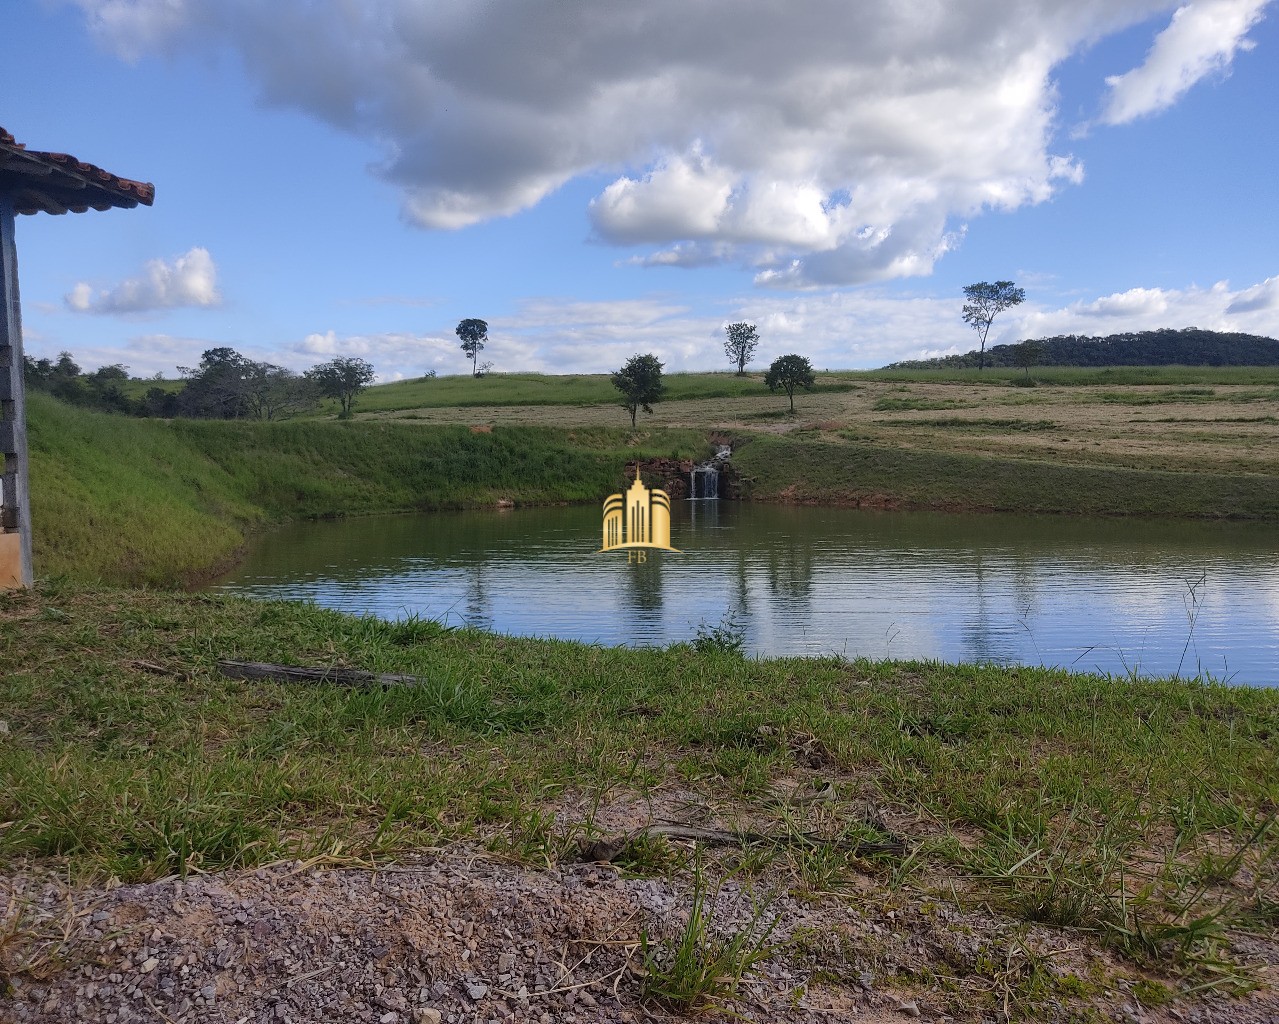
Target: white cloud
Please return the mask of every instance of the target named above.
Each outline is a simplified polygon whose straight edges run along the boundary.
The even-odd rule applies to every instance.
[[[1265,296],[1276,278],[1270,278],[1264,283],[1233,291],[1227,282],[1221,281],[1207,288],[1192,285],[1181,289],[1136,288],[1089,301],[1081,300],[1055,309],[1030,306],[1018,308],[1018,315],[1007,319],[995,344],[1027,337],[1042,337],[1063,334],[1101,335],[1133,331],[1193,327],[1222,331],[1248,333],[1279,338],[1279,301],[1267,305],[1256,301]]]
[[[1279,276],[1273,276],[1257,285],[1237,293],[1226,310],[1226,314],[1239,314],[1253,312],[1279,311]]]
[[[490,339],[480,356],[498,372],[601,373],[614,370],[635,353],[653,352],[665,363],[668,372],[730,369],[723,355],[724,323],[745,320],[757,324],[761,341],[752,369],[761,370],[778,356],[797,351],[821,369],[872,368],[898,361],[966,352],[976,347],[976,334],[961,321],[962,294],[903,293],[898,287],[872,286],[859,289],[810,290],[794,295],[760,291],[711,310],[696,309],[670,296],[591,301],[547,297],[528,300],[502,318],[490,320]],[[1137,288],[1054,307],[1031,300],[1000,315],[994,325],[987,346],[1061,334],[1097,335],[1189,326],[1279,337],[1279,275],[1238,290],[1221,281],[1207,288]],[[381,381],[421,377],[428,369],[444,375],[469,373],[470,367],[450,326],[431,333],[339,334],[336,330],[315,331],[280,349],[245,346],[233,341],[150,335],[134,338],[123,345],[67,343],[49,336],[32,348],[33,358],[70,348],[83,367],[124,362],[136,377],[198,363],[201,351],[227,343],[249,357],[301,371],[335,356],[358,356],[372,362]]]
[[[424,227],[454,229],[526,209],[574,177],[611,176],[587,210],[597,238],[609,243],[656,247],[638,262],[688,266],[724,261],[754,267],[762,284],[796,289],[924,275],[962,236],[963,222],[990,209],[1010,210],[1043,201],[1082,178],[1082,166],[1066,152],[1056,152],[1054,67],[1099,38],[1173,7],[1167,0],[990,0],[922,6],[909,0],[815,0],[797,6],[757,0],[679,0],[542,4],[505,0],[422,3],[418,0],[218,0],[76,0],[93,31],[124,55],[229,47],[238,53],[266,104],[296,108],[381,148],[377,174],[402,190],[404,217]],[[1156,51],[1175,50],[1184,53],[1161,36]]]
[[[140,276],[127,279],[108,289],[95,290],[88,282],[78,282],[65,297],[65,304],[74,311],[88,313],[139,313],[179,307],[211,307],[221,304],[221,296],[216,287],[216,267],[210,253],[202,247],[195,247],[170,262],[158,259],[147,261]]]
[[[1122,124],[1166,109],[1206,75],[1227,70],[1239,50],[1251,50],[1254,44],[1245,35],[1260,20],[1269,0],[1195,0],[1176,10],[1169,25],[1157,36],[1144,62],[1139,66],[1123,74],[1106,78],[1111,94],[1101,120],[1109,124]]]
[[[1077,305],[1073,311],[1082,316],[1110,318],[1161,315],[1165,314],[1168,308],[1168,294],[1161,289],[1133,288],[1121,293],[1117,293],[1095,300],[1090,303]]]

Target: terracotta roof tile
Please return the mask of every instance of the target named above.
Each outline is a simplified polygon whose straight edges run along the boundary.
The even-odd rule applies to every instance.
[[[153,184],[123,178],[67,154],[29,150],[0,126],[0,195],[11,198],[18,214],[81,212],[91,209],[104,210],[114,207],[131,208],[140,204],[150,206],[154,200]]]

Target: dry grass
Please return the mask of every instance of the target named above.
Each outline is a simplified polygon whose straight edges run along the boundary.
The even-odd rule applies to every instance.
[[[5,995],[12,978],[24,977],[35,980],[44,980],[56,976],[67,962],[68,951],[84,929],[93,907],[75,907],[70,889],[63,890],[59,900],[52,904],[52,909],[24,890],[23,886],[32,884],[30,878],[0,878],[0,996]]]
[[[770,395],[663,402],[644,418],[644,426],[767,432],[812,431],[833,440],[852,437],[909,449],[988,455],[1089,465],[1175,470],[1273,474],[1279,472],[1279,390],[1246,385],[1218,385],[1208,388],[1171,388],[1164,386],[1045,386],[1021,389],[1003,384],[897,383],[867,380],[854,391],[797,396],[797,416],[787,416],[785,399]],[[443,408],[369,414],[369,418],[436,424],[569,426],[616,426],[626,418],[621,407],[607,405]]]

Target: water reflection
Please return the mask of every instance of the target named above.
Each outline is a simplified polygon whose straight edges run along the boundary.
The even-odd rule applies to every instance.
[[[262,539],[239,570],[219,585],[239,592],[306,599],[348,611],[395,617],[407,612],[516,634],[564,636],[594,642],[662,645],[689,639],[701,623],[716,624],[730,614],[744,626],[751,653],[887,656],[1002,663],[1046,663],[1091,670],[1194,675],[1201,670],[1237,682],[1279,686],[1279,547],[1274,528],[1252,524],[1103,521],[1051,518],[884,513],[711,502],[677,502],[671,542],[684,553],[650,552],[644,564],[627,563],[624,552],[598,553],[598,506],[369,519],[294,525]]]

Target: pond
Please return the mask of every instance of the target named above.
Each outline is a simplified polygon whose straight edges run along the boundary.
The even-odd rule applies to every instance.
[[[347,612],[395,618],[410,614],[517,635],[552,636],[602,644],[665,646],[732,621],[754,655],[832,655],[1059,666],[1114,674],[1204,676],[1241,685],[1279,686],[1279,530],[1264,524],[881,512],[714,501],[675,502],[671,542],[681,552],[653,552],[644,564],[628,564],[625,551],[600,552],[600,506],[472,511],[295,524],[258,539],[239,568],[214,587],[255,597],[302,599]]]

